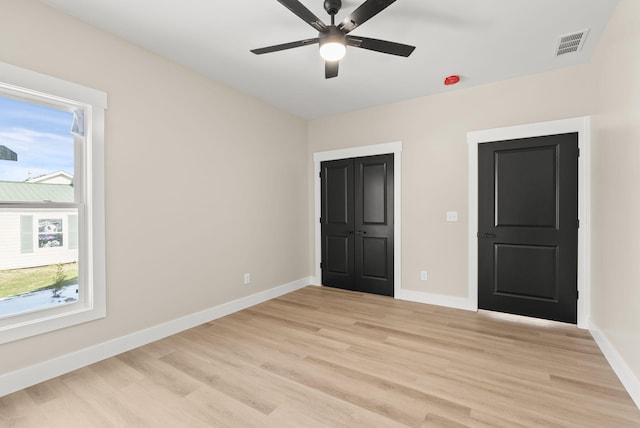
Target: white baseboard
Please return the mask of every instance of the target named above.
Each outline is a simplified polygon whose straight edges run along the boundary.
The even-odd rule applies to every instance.
[[[257,293],[202,311],[96,345],[0,376],[0,397],[97,362],[205,323],[280,296],[304,287],[312,283],[313,277],[307,277]]]
[[[640,380],[633,372],[619,353],[595,323],[593,320],[589,320],[589,330],[591,334],[609,363],[636,405],[640,410]]]
[[[396,299],[445,307],[473,311],[478,311],[477,303],[465,297],[460,297],[424,292],[399,288],[394,290],[394,298]],[[320,280],[316,277],[312,285],[322,286]]]
[[[395,297],[396,299],[447,307],[456,309],[460,309],[472,311],[476,311],[477,307],[466,297],[460,297],[437,294],[412,290],[400,289],[395,291]]]

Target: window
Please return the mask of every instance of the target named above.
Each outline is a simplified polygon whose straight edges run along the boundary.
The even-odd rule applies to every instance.
[[[0,344],[104,317],[106,312],[105,300],[104,183],[103,173],[104,141],[104,112],[106,108],[106,94],[95,90],[6,64],[0,63]]]
[[[63,227],[61,218],[57,218],[55,219],[39,219],[38,226],[39,233],[38,236],[38,243],[39,248],[55,248],[63,246],[64,241],[63,238]]]

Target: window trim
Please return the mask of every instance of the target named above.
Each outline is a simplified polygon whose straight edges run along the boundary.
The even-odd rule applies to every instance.
[[[82,168],[73,175],[82,175],[81,188],[76,190],[82,193],[81,204],[70,204],[78,207],[79,259],[84,260],[79,273],[86,282],[85,296],[75,303],[10,316],[0,320],[0,344],[18,340],[106,317],[105,209],[104,174],[104,133],[105,111],[107,107],[107,96],[104,92],[36,72],[0,62],[0,93],[18,95],[22,98],[58,105],[75,106],[84,110],[87,124],[83,145],[83,153],[75,153],[82,156]],[[30,204],[7,204],[14,208]],[[51,207],[61,207],[62,203],[51,203]],[[47,207],[49,203],[38,204],[39,208]]]

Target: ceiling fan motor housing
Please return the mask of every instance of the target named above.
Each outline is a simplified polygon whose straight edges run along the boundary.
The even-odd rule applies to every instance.
[[[321,46],[327,43],[338,43],[346,45],[346,35],[335,26],[328,26],[326,31],[319,33],[319,42],[320,46]]]
[[[332,16],[338,13],[338,12],[341,8],[342,4],[341,0],[325,0],[324,3],[324,8],[327,13]]]

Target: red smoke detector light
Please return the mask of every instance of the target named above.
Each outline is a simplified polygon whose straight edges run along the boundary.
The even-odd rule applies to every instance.
[[[457,83],[460,81],[460,76],[456,75],[452,75],[447,77],[444,79],[444,85],[448,85],[447,86],[456,84]]]

